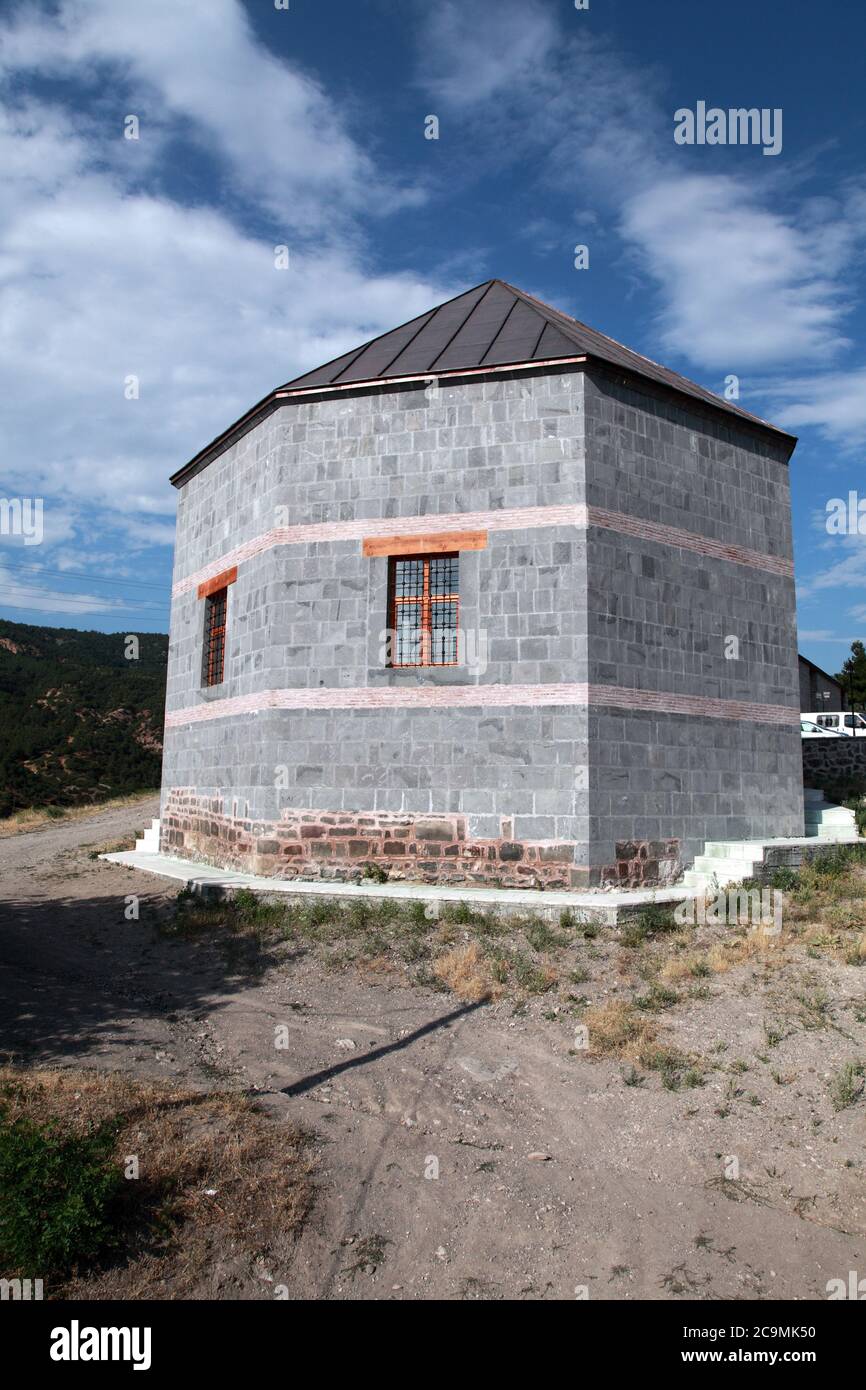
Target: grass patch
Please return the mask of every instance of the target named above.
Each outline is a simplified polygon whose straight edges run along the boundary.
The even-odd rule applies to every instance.
[[[177,896],[175,914],[162,928],[169,934],[189,936],[209,931],[233,969],[256,970],[276,961],[283,945],[311,952],[329,971],[360,970],[365,974],[400,974],[411,983],[449,991],[471,1002],[510,995],[518,999],[544,994],[561,982],[554,958],[574,943],[574,935],[533,915],[501,919],[466,902],[444,903],[439,918],[427,916],[425,902],[354,898],[349,903],[309,896],[298,902],[266,898],[244,889],[229,898],[211,903],[184,890]]]
[[[4,1106],[0,1110],[0,1260],[5,1268],[20,1270],[25,1277],[47,1277],[89,1264],[118,1241],[114,1225],[120,1218],[120,1199],[124,1184],[123,1174],[113,1157],[117,1125],[108,1121],[82,1134],[67,1134],[55,1120],[40,1124],[24,1114],[10,1119]]]
[[[204,1297],[215,1261],[260,1256],[277,1247],[284,1256],[313,1203],[312,1166],[307,1137],[295,1128],[271,1120],[244,1097],[227,1093],[202,1094],[160,1083],[135,1082],[120,1074],[75,1070],[22,1070],[0,1067],[2,1223],[2,1277],[44,1277],[47,1297],[122,1299]],[[127,1178],[129,1156],[137,1158],[138,1178]]]

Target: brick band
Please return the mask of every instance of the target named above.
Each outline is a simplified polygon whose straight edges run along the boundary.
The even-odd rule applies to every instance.
[[[310,709],[427,709],[469,707],[597,706],[779,725],[799,725],[800,709],[773,705],[584,683],[394,687],[300,688],[267,691],[203,703],[167,713],[165,729],[218,719],[275,710]]]
[[[725,544],[706,536],[600,508],[581,505],[561,505],[376,520],[367,519],[275,527],[246,542],[174,585],[171,595],[179,597],[227,570],[277,546],[393,537],[396,526],[404,536],[429,534],[432,523],[441,531],[516,531],[546,527],[570,526],[582,529],[592,526],[789,577],[794,574],[793,561],[739,546]]]

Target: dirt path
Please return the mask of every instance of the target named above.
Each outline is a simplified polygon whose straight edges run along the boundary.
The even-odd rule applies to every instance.
[[[303,951],[284,953],[253,978],[209,942],[167,940],[154,929],[177,887],[88,857],[93,850],[146,823],[156,809],[145,803],[0,841],[0,1051],[19,1061],[92,1065],[193,1083],[257,1089],[268,1108],[313,1130],[318,1138],[320,1199],[290,1268],[261,1271],[224,1296],[272,1297],[272,1281],[305,1298],[356,1298],[592,1298],[823,1299],[828,1279],[866,1270],[862,1104],[834,1117],[809,1085],[852,1049],[851,1034],[794,1037],[777,1049],[775,1066],[796,1068],[793,1085],[753,1076],[755,1103],[721,1102],[730,1078],[713,1076],[701,1090],[665,1091],[654,1077],[647,1086],[625,1086],[620,1066],[577,1053],[564,1020],[521,1016],[507,1003],[476,1006],[384,978],[326,971]],[[735,986],[710,1009],[684,1008],[683,1036],[729,1035],[748,1052],[761,1034],[762,996]],[[723,1161],[733,1154],[740,1163],[740,1183],[725,1182]],[[124,919],[128,896],[138,894],[139,921]]]

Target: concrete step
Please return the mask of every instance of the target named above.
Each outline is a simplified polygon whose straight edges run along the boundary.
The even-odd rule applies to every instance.
[[[854,812],[848,808],[837,806],[829,806],[815,809],[810,808],[806,810],[805,821],[808,834],[811,826],[835,826],[854,827],[856,823]]]
[[[135,853],[159,853],[160,819],[156,818],[151,820],[151,825],[144,830],[141,837],[135,841]]]
[[[721,888],[730,883],[737,883],[754,876],[756,868],[762,863],[762,859],[737,859],[730,857],[715,857],[707,855],[697,856],[692,867],[688,872],[710,882],[715,878]]]
[[[820,790],[808,788],[804,790],[804,802],[805,806],[826,804],[826,800],[824,792]]]
[[[763,859],[765,842],[759,841],[733,841],[729,842],[706,842],[704,848],[704,855],[716,859],[726,859],[749,860],[753,862],[759,862]]]

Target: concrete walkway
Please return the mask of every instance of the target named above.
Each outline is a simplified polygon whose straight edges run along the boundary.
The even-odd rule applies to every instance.
[[[417,902],[433,905],[461,902],[502,915],[525,915],[528,911],[549,920],[558,921],[561,911],[570,910],[577,921],[615,925],[621,916],[655,903],[676,904],[697,895],[695,891],[682,887],[635,890],[600,890],[593,892],[544,891],[481,887],[428,885],[399,882],[345,883],[327,880],[280,880],[201,864],[156,853],[132,851],[100,855],[106,861],[174,879],[201,896],[231,894],[241,889],[298,901],[316,897],[348,903],[360,899]]]

